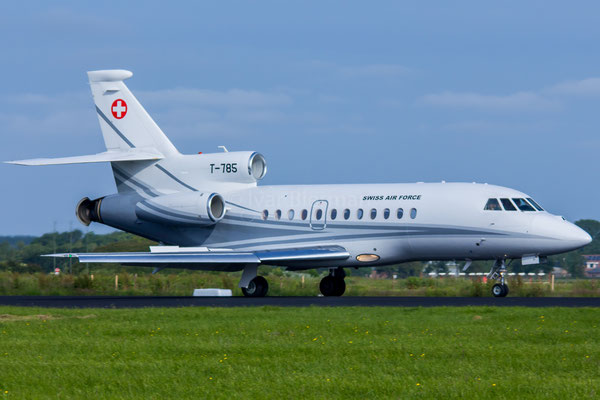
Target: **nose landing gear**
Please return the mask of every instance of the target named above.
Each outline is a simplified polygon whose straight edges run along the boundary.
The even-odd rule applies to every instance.
[[[321,292],[324,296],[341,296],[345,291],[346,286],[344,281],[345,273],[343,268],[339,267],[330,269],[329,275],[323,278],[320,283],[319,287]]]
[[[509,289],[505,281],[506,268],[504,259],[496,260],[491,270],[488,275],[488,279],[492,279],[500,281],[492,286],[492,293],[494,297],[506,297],[509,292]]]

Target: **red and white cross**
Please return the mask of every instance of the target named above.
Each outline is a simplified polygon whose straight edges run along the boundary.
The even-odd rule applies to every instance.
[[[127,110],[127,105],[125,101],[121,99],[117,99],[112,103],[111,110],[113,116],[117,119],[121,119],[126,116]]]

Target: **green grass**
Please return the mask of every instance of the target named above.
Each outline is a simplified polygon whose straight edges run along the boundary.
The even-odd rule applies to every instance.
[[[599,309],[549,309],[477,307],[463,308],[199,308],[120,310],[89,309],[75,310],[0,307],[0,397],[24,399],[44,398],[133,399],[234,398],[354,399],[377,398],[549,398],[553,399],[594,398],[600,393]]]
[[[41,273],[0,272],[0,295],[148,295],[171,296],[190,296],[195,288],[208,288],[212,287],[232,289],[234,295],[241,296],[242,292],[237,286],[242,272],[225,273],[221,272],[189,272],[171,273],[165,270],[153,275],[146,271],[145,273],[133,274],[126,272],[118,273],[118,287],[115,287],[115,274],[104,271],[92,275],[84,273],[76,275],[62,274],[57,276]],[[406,279],[374,279],[358,276],[347,276],[345,296],[491,296],[491,287],[495,282],[482,283],[480,278],[428,278],[410,277]],[[565,280],[557,280],[553,292],[547,278],[535,280],[510,277],[508,281],[511,296],[537,297],[542,296],[600,296],[600,279]],[[305,275],[303,283],[301,275],[265,267],[260,273],[266,277],[269,283],[269,296],[313,296],[319,294],[319,283],[322,276]]]

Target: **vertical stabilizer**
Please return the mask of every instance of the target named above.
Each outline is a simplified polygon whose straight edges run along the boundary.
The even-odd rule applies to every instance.
[[[166,156],[178,154],[177,150],[123,82],[133,75],[131,71],[121,70],[100,70],[98,71],[91,71],[87,73],[102,132],[107,150],[128,150],[132,148],[153,148]]]

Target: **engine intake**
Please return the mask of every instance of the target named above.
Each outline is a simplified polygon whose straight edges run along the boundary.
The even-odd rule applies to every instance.
[[[89,226],[91,222],[102,222],[100,215],[100,207],[103,197],[95,200],[90,200],[87,196],[79,201],[76,207],[76,215],[79,221],[85,226]]]
[[[267,170],[267,166],[266,161],[263,155],[254,151],[249,160],[248,167],[249,176],[250,175],[256,180],[261,180],[266,174]]]

